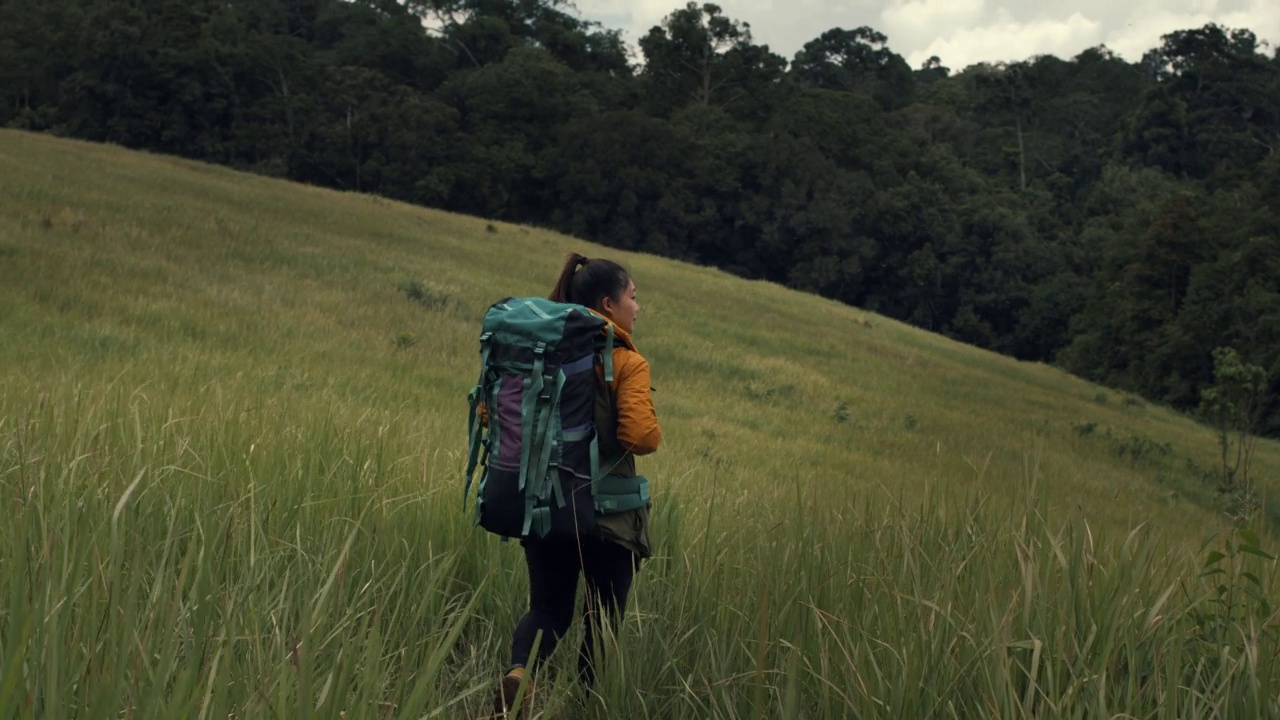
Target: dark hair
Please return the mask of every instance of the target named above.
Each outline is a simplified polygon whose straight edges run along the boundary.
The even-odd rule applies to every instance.
[[[630,282],[630,276],[625,268],[613,261],[586,257],[577,253],[570,253],[549,298],[553,301],[579,304],[599,311],[605,297],[618,301],[626,290]]]

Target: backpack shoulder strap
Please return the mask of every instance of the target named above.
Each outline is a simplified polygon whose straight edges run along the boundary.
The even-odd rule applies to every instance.
[[[481,346],[481,368],[479,378],[468,399],[470,408],[468,430],[469,443],[463,503],[465,509],[476,468],[479,462],[483,431],[478,409],[482,403],[487,404],[486,378],[488,373],[491,348],[490,342],[491,333],[483,333],[480,338]]]
[[[605,383],[613,383],[613,372],[612,351],[615,346],[616,342],[614,334],[614,327],[612,323],[606,323],[606,338],[602,355]]]

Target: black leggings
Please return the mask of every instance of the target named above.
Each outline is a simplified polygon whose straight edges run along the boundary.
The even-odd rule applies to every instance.
[[[530,584],[530,607],[514,631],[511,662],[513,666],[527,666],[538,631],[542,631],[538,649],[538,662],[544,661],[553,651],[573,620],[579,573],[586,577],[585,638],[579,652],[578,667],[580,679],[589,686],[594,680],[592,645],[599,630],[601,610],[615,630],[625,610],[626,601],[639,560],[628,548],[611,541],[593,537],[583,537],[577,540],[528,541],[523,544]]]

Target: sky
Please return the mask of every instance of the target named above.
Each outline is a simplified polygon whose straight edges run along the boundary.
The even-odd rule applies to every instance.
[[[790,60],[803,45],[829,29],[868,26],[887,36],[889,48],[917,69],[932,55],[957,72],[974,63],[1024,60],[1043,53],[1069,59],[1085,49],[1103,44],[1127,61],[1137,61],[1148,50],[1159,45],[1161,35],[1175,30],[1197,28],[1211,22],[1233,29],[1244,28],[1253,31],[1261,41],[1280,43],[1280,0],[721,0],[715,1],[729,18],[749,23],[754,40]],[[581,17],[601,22],[606,28],[622,30],[626,44],[638,49],[638,39],[670,12],[683,5],[684,0],[574,0]]]

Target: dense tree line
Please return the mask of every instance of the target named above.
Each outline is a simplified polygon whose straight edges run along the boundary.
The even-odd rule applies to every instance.
[[[913,70],[873,28],[831,29],[788,59],[753,41],[750,27],[709,4],[680,6],[630,48],[616,31],[582,19],[557,0],[5,0],[0,5],[0,124],[182,155],[309,183],[366,192],[482,216],[551,227],[606,244],[709,264],[835,298],[1019,358],[1053,362],[1081,375],[1189,410],[1213,377],[1213,348],[1229,345],[1271,378],[1264,431],[1280,431],[1280,154],[1280,51],[1270,55],[1249,30],[1210,26],[1171,33],[1135,64],[1098,47],[1068,59],[1046,56],[953,72],[934,59]]]

